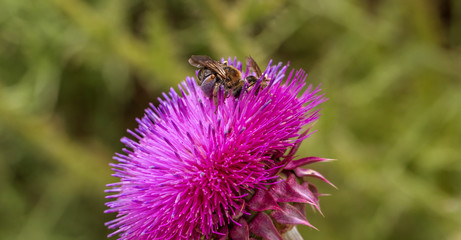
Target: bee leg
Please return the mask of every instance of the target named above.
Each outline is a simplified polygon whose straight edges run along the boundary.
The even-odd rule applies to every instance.
[[[230,94],[230,90],[225,90],[224,94],[224,98],[228,98]]]
[[[209,97],[215,95],[214,91],[216,83],[216,76],[213,74],[207,77],[202,81],[201,86],[200,86],[205,96]]]
[[[213,93],[212,93],[214,105],[216,106],[215,111],[216,114],[218,107],[218,95],[220,88],[220,87],[218,83],[216,83],[213,89]]]

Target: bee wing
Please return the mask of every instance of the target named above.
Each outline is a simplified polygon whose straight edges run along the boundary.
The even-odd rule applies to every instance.
[[[216,72],[218,76],[222,79],[226,79],[226,73],[224,69],[222,64],[213,60],[213,62],[211,62],[205,67],[207,67]]]
[[[195,67],[200,68],[207,66],[209,63],[215,61],[213,60],[209,57],[204,55],[192,55],[189,59],[188,61],[191,65]]]
[[[226,77],[226,73],[223,68],[223,64],[220,63],[214,60],[207,56],[203,55],[192,55],[190,59],[189,58],[189,63],[193,66],[199,68],[203,68],[205,67],[210,69],[217,73],[217,74],[221,79],[225,79]]]
[[[262,73],[258,65],[255,61],[251,56],[247,56],[249,57],[246,57],[246,65],[250,70],[251,71],[255,72],[257,78],[260,78],[262,75]]]

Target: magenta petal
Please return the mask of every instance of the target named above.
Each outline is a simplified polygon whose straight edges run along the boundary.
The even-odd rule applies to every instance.
[[[313,195],[314,196],[313,199],[315,202],[315,204],[310,204],[315,207],[323,217],[323,214],[320,208],[319,198],[317,197],[327,195],[325,194],[320,194],[315,186],[307,182],[305,182],[302,184],[302,188],[306,191]]]
[[[297,208],[287,203],[281,203],[280,206],[282,210],[277,210],[272,212],[271,215],[272,218],[279,223],[284,224],[298,225],[299,224],[306,225],[315,229],[318,229],[308,222],[303,213],[299,212]]]
[[[225,225],[219,229],[216,239],[220,240],[224,240],[228,239],[228,235],[229,233],[227,225]]]
[[[241,226],[239,226],[235,224],[230,231],[230,238],[233,240],[249,240],[249,228],[248,224],[245,220],[241,218],[238,222]]]
[[[232,216],[233,219],[237,219],[244,215],[245,214],[249,214],[244,210],[246,205],[244,201],[240,202],[241,201],[232,201],[230,202],[231,206],[235,208],[234,210],[234,214]]]
[[[251,232],[267,240],[283,240],[281,236],[278,232],[273,223],[271,218],[266,214],[262,212],[259,212],[250,223],[249,226]]]
[[[287,182],[288,181],[282,181],[272,186],[269,190],[270,195],[278,202],[297,202],[308,203],[312,203],[312,201],[308,199],[307,199],[302,195],[293,189]]]
[[[315,163],[319,162],[332,161],[333,159],[322,158],[316,157],[308,157],[293,161],[292,161],[287,164],[285,168],[287,170],[292,170],[299,167],[306,165]]]
[[[318,197],[321,196],[329,196],[329,194],[323,194],[319,193],[315,185],[312,184],[307,182],[304,182],[302,185],[304,188],[309,190],[315,197],[316,204],[313,205],[319,212],[323,217],[323,214],[320,208],[320,205]]]
[[[301,185],[304,187],[310,190],[310,192],[316,196],[316,197],[323,196],[327,196],[330,194],[322,194],[318,192],[318,190],[315,185],[312,184],[308,182],[305,182]]]
[[[312,126],[310,126],[310,127],[300,134],[298,138],[299,141],[291,148],[287,155],[288,159],[292,159],[292,158],[299,148],[302,142],[302,138],[303,139],[306,137],[310,130]]]
[[[306,186],[301,185],[296,182],[295,175],[293,174],[291,174],[287,180],[287,184],[291,186],[290,187],[306,200],[307,202],[308,203],[315,206],[316,208],[320,210],[319,207],[318,196],[316,195]]]
[[[291,174],[287,180],[276,184],[271,187],[269,191],[272,196],[278,202],[290,202],[307,203],[313,205],[318,209],[318,198],[306,187],[301,186],[296,182],[295,175]]]
[[[304,203],[293,203],[292,206],[294,206],[305,218],[306,214],[305,216],[306,204]]]
[[[338,188],[323,176],[323,175],[316,171],[311,169],[307,169],[298,167],[294,169],[295,174],[299,177],[304,177],[304,176],[317,178],[327,183],[333,187],[336,188]]]
[[[265,190],[257,189],[256,192],[249,202],[248,206],[251,210],[256,211],[276,210],[280,210],[280,208],[277,204],[273,197]]]

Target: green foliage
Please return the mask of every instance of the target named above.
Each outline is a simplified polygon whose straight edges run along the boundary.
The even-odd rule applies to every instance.
[[[135,117],[142,115],[149,102],[157,103],[156,98],[195,71],[186,61],[191,54],[206,54],[215,57],[252,55],[264,67],[271,58],[277,61],[290,61],[292,67],[305,69],[310,73],[309,80],[315,85],[320,83],[330,100],[322,106],[323,117],[315,127],[318,131],[302,148],[301,154],[333,158],[338,161],[315,166],[340,188],[335,190],[323,184],[320,190],[333,196],[321,198],[325,217],[308,212],[309,218],[321,231],[300,228],[305,239],[461,239],[461,233],[461,134],[461,2],[453,0],[430,1],[324,0],[184,1],[106,1],[54,0],[44,1],[4,0],[0,3],[0,206],[0,239],[104,239],[108,232],[102,224],[114,216],[104,215],[104,185],[113,181],[108,164],[113,153],[121,149],[120,137],[126,134],[124,129],[136,127]]]

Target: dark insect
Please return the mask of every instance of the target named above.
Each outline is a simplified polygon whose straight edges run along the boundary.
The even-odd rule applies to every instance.
[[[207,56],[201,55],[192,55],[189,60],[189,62],[191,65],[200,69],[198,73],[198,83],[206,96],[216,98],[218,92],[221,86],[224,89],[225,97],[229,96],[231,93],[234,97],[238,97],[240,94],[244,85],[244,80],[242,79],[242,75],[240,71],[234,67],[226,63],[221,63],[214,60]]]
[[[249,70],[249,72],[254,72],[255,75],[250,75],[246,77],[246,81],[248,82],[248,86],[247,91],[251,90],[260,78],[263,77],[260,84],[260,88],[264,88],[267,86],[269,79],[262,75],[262,72],[257,64],[254,59],[250,56],[248,57],[246,57],[246,65]]]

